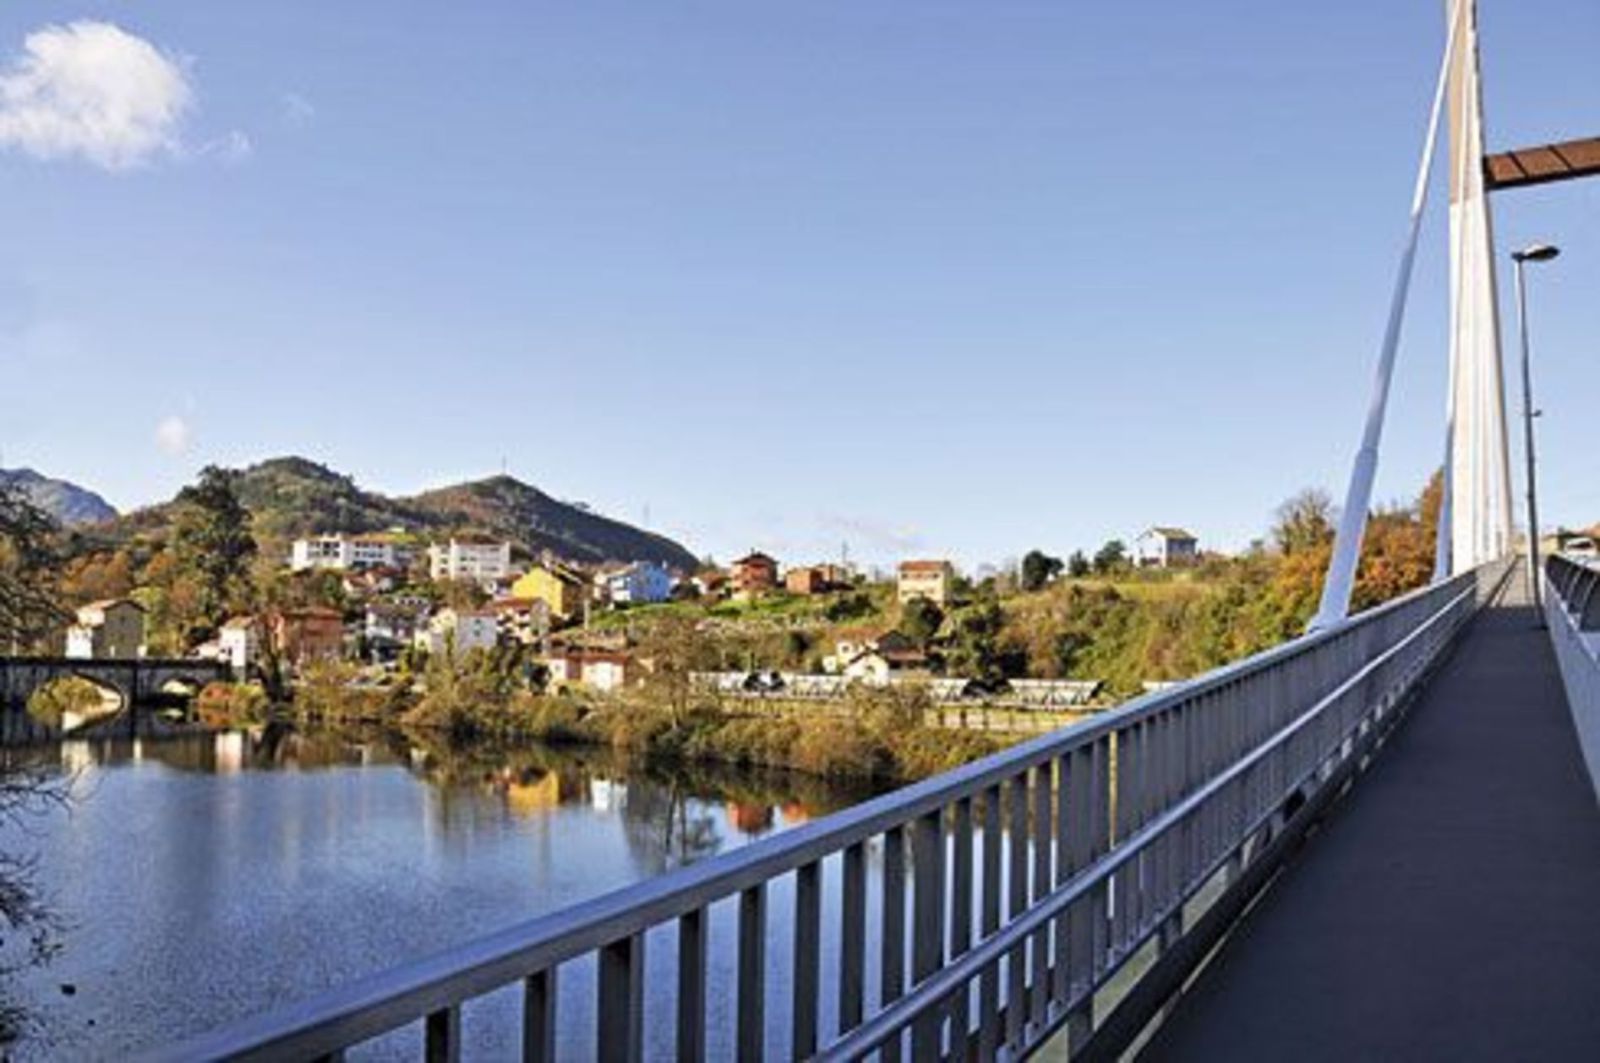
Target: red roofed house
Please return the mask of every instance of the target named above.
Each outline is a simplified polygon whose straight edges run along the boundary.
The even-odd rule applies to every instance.
[[[938,560],[907,560],[898,565],[898,601],[903,604],[915,598],[922,598],[943,607],[949,600],[955,571],[950,561]]]
[[[733,562],[730,567],[730,580],[735,594],[750,597],[774,591],[778,584],[778,563],[774,558],[758,551],[753,552]]]

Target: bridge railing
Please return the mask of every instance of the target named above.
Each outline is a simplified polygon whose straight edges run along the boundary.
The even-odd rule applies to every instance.
[[[1577,559],[1559,554],[1548,557],[1543,574],[1545,618],[1580,742],[1592,781],[1600,793],[1600,561]]]
[[[462,1004],[509,986],[520,986],[523,1058],[554,1059],[559,1029],[569,1056],[577,1013],[593,1023],[583,1042],[601,1059],[631,1059],[664,1049],[682,1058],[787,1056],[956,1058],[1024,1055],[1066,1028],[1074,1054],[1121,1012],[1106,1006],[1115,992],[1134,997],[1150,959],[1183,947],[1191,921],[1238,887],[1300,803],[1342,783],[1396,717],[1396,708],[1504,575],[1500,564],[1439,583],[1338,624],[1084,722],[764,840],[234,1025],[159,1054],[166,1058],[316,1058],[420,1021],[425,1057],[452,1060],[462,1051]],[[714,908],[730,916],[732,955],[731,1025],[708,1041],[709,932]],[[574,1008],[557,983],[581,963],[595,965],[593,1008]],[[646,938],[671,944],[668,975],[651,965],[651,997],[670,994],[671,1006],[645,1008]],[[788,953],[775,978],[768,954]]]

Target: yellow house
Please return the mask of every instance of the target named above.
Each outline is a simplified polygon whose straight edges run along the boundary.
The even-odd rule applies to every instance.
[[[581,610],[586,583],[579,576],[559,566],[537,565],[514,582],[511,593],[516,599],[543,600],[548,606],[552,616],[563,620],[571,618]]]

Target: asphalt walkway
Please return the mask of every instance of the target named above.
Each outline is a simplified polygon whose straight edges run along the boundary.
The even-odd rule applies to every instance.
[[[1235,931],[1140,1055],[1143,1060],[1600,1060],[1600,808],[1585,769],[1552,651],[1519,580],[1474,622],[1382,753]]]

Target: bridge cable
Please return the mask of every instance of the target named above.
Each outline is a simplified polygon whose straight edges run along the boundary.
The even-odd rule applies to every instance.
[[[1318,611],[1309,626],[1313,631],[1342,621],[1347,615],[1369,509],[1391,380],[1406,307],[1437,138],[1462,9],[1467,0],[1457,0],[1451,7],[1450,25],[1438,75],[1411,204],[1408,235],[1399,262],[1362,439],[1354,461]]]

